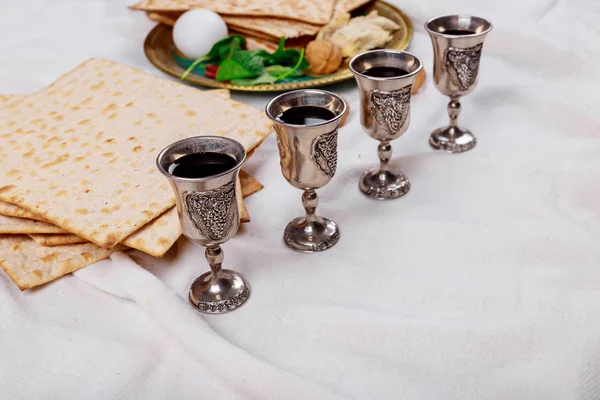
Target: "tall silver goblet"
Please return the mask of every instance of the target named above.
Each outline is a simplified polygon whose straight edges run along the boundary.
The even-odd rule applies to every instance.
[[[291,185],[304,191],[302,201],[306,215],[292,220],[284,230],[284,240],[288,247],[297,251],[309,253],[326,250],[339,241],[339,230],[336,223],[326,218],[316,215],[318,197],[315,190],[326,185],[335,174],[337,166],[337,131],[340,119],[346,111],[345,102],[338,96],[330,92],[319,90],[297,90],[282,94],[271,100],[264,111],[273,122],[277,137],[281,169],[284,177]],[[306,124],[301,117],[298,121],[282,120],[283,113],[291,109],[298,110],[307,108],[324,108],[328,118],[319,120],[311,120]]]
[[[492,24],[482,18],[466,15],[449,15],[434,18],[425,23],[425,27],[432,40],[434,52],[434,82],[437,89],[443,94],[450,97],[448,108],[450,122],[448,126],[437,129],[431,134],[429,141],[431,147],[453,153],[460,153],[473,148],[476,144],[476,139],[471,132],[458,126],[457,119],[461,110],[460,97],[466,95],[475,89],[477,82],[481,54],[484,40],[492,28]]]
[[[234,236],[240,225],[236,188],[237,179],[241,165],[245,159],[246,153],[242,145],[236,141],[228,138],[215,136],[200,136],[180,140],[170,145],[160,152],[157,159],[157,166],[160,172],[167,177],[175,194],[178,213],[184,235],[193,243],[206,247],[205,256],[212,271],[201,275],[193,282],[189,294],[189,300],[199,311],[211,314],[221,314],[235,309],[245,303],[250,293],[249,287],[240,274],[233,271],[221,268],[224,256],[220,245]],[[177,165],[186,155],[212,155],[213,161],[215,156],[224,155],[231,157],[229,168],[216,174],[200,177],[184,177],[177,174]],[[192,172],[206,172],[215,166],[199,162],[193,166]]]
[[[398,138],[404,134],[408,128],[410,121],[410,105],[412,85],[418,73],[422,68],[422,63],[417,57],[407,52],[391,50],[373,50],[355,56],[350,62],[349,66],[354,74],[359,89],[360,101],[361,124],[369,135],[380,142],[378,149],[380,164],[379,168],[374,168],[363,173],[359,182],[360,190],[368,196],[375,199],[382,200],[398,198],[406,194],[410,188],[410,184],[404,173],[391,171],[388,164],[392,154],[391,141]]]

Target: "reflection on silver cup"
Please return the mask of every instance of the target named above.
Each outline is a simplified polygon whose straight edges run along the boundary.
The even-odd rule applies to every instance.
[[[404,134],[408,128],[410,121],[410,105],[412,85],[418,73],[422,68],[421,61],[415,56],[407,52],[391,50],[374,50],[357,55],[351,60],[349,65],[354,75],[359,88],[360,100],[361,123],[364,129],[370,136],[379,141],[378,154],[380,161],[380,167],[363,172],[359,184],[361,191],[371,198],[382,200],[398,198],[406,194],[410,188],[410,184],[407,178],[400,172],[395,172],[390,170],[388,163],[392,155],[391,141],[398,138]]]
[[[240,274],[230,270],[222,269],[223,253],[220,245],[234,236],[239,227],[239,216],[236,185],[240,168],[246,156],[243,146],[236,141],[228,138],[215,136],[202,136],[183,139],[168,146],[158,155],[157,166],[160,172],[167,177],[174,191],[178,213],[184,235],[193,243],[206,247],[205,255],[212,271],[204,273],[193,282],[189,294],[190,302],[201,312],[213,314],[224,313],[235,309],[244,304],[250,295],[249,287]]]
[[[461,110],[460,97],[466,95],[475,89],[479,72],[481,54],[484,40],[492,28],[491,24],[484,19],[467,15],[450,15],[431,19],[424,25],[431,38],[434,51],[434,82],[437,89],[443,94],[450,97],[448,112],[450,119],[450,125],[437,129],[431,134],[429,141],[432,147],[454,153],[464,152],[476,146],[476,139],[470,131],[460,128],[456,122]]]
[[[304,191],[302,201],[306,215],[292,220],[287,226],[284,232],[284,242],[292,249],[308,253],[326,250],[339,241],[339,230],[336,223],[330,220],[316,215],[318,197],[315,190],[324,186],[333,178],[337,168],[337,129],[341,118],[346,111],[346,105],[338,95],[322,90],[296,90],[279,95],[268,103],[265,110],[266,114],[273,122],[277,137],[282,174],[291,185]]]

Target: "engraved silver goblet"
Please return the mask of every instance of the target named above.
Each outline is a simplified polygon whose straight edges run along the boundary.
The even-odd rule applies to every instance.
[[[466,95],[475,89],[477,82],[481,54],[484,40],[492,28],[492,24],[482,18],[466,15],[448,15],[434,18],[426,22],[425,27],[431,38],[434,51],[434,82],[437,89],[443,94],[451,98],[447,108],[450,119],[449,125],[435,130],[430,136],[429,143],[433,148],[444,150],[451,153],[460,153],[472,149],[476,144],[476,139],[471,132],[458,126],[457,119],[461,110],[460,97]]]
[[[339,239],[339,229],[336,223],[328,219],[316,215],[318,197],[315,190],[326,185],[335,174],[337,166],[337,138],[339,121],[346,111],[346,104],[338,95],[322,90],[296,90],[279,95],[270,101],[264,111],[273,122],[277,137],[282,174],[291,185],[304,191],[301,199],[307,215],[292,220],[284,230],[284,240],[288,247],[294,250],[307,253],[322,251],[332,247]],[[278,118],[283,112],[292,108],[305,106],[322,107],[333,113],[331,119],[317,123],[305,125],[286,123]]]
[[[407,52],[391,50],[374,50],[357,55],[350,61],[349,66],[354,74],[359,89],[360,103],[361,123],[366,132],[372,137],[380,142],[378,146],[378,154],[380,161],[380,166],[362,173],[359,183],[360,190],[368,196],[375,199],[382,200],[398,198],[406,194],[410,188],[410,182],[403,173],[390,170],[388,163],[392,155],[391,141],[398,138],[404,134],[408,128],[410,121],[410,105],[412,85],[418,73],[422,68],[422,63],[417,57]],[[366,75],[367,71],[374,68],[382,68],[399,69],[403,71],[396,75],[382,77]]]
[[[236,188],[239,171],[246,156],[245,148],[238,142],[229,138],[214,136],[201,136],[184,139],[173,143],[160,152],[157,158],[157,166],[160,172],[167,177],[175,194],[176,204],[183,233],[191,242],[206,247],[205,256],[212,271],[200,275],[192,284],[189,293],[189,300],[199,311],[211,314],[221,314],[238,308],[248,299],[250,292],[249,286],[239,273],[221,268],[224,256],[220,245],[234,236],[240,225]],[[235,160],[235,167],[215,175],[199,178],[185,178],[173,174],[171,165],[186,154],[215,153],[228,155]]]

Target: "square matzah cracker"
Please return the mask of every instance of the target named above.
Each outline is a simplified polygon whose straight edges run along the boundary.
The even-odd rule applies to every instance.
[[[262,111],[211,93],[155,77],[144,72],[105,60],[94,59],[84,63],[45,89],[27,97],[22,102],[0,109],[0,139],[3,145],[0,149],[0,199],[20,206],[41,216],[46,220],[105,248],[110,248],[151,220],[174,205],[173,194],[166,179],[155,168],[155,159],[158,152],[167,145],[182,138],[199,135],[221,135],[236,139],[249,151],[261,143],[271,130],[271,124]]]
[[[109,257],[113,250],[103,249],[91,243],[48,247],[42,246],[26,235],[0,235],[0,265],[13,281],[23,290],[38,286],[56,279],[62,276]]]
[[[0,201],[0,215],[37,220],[42,221],[44,218],[39,217],[32,213],[18,206],[2,201]]]
[[[335,6],[336,0],[144,0],[132,7],[133,8],[146,11],[186,11],[193,8],[204,8],[209,9],[221,14],[233,15],[260,16],[266,16],[287,18],[315,24],[326,24],[330,21]]]
[[[243,32],[256,32],[268,35],[270,40],[275,40],[278,44],[280,37],[293,38],[307,35],[312,36],[316,35],[322,28],[324,24],[313,24],[293,19],[238,15],[224,15],[223,18],[228,26]],[[178,11],[159,11],[149,13],[150,18],[167,25],[173,26],[177,18],[184,12]],[[359,7],[369,2],[371,0],[337,0],[335,7],[335,12],[350,12]],[[149,7],[157,7],[156,2],[151,5],[146,4],[149,2],[142,2],[137,5],[138,8]]]
[[[236,28],[244,29],[263,33],[278,39],[282,37],[290,38],[294,38],[305,35],[313,36],[317,34],[322,27],[319,25],[315,25],[293,20],[262,17],[255,18],[240,16],[228,16],[223,18],[227,25]]]
[[[266,17],[227,16],[223,16],[223,18],[229,28],[240,28],[249,31],[259,32],[267,35],[278,43],[280,38],[283,36],[287,38],[293,38],[304,35],[316,35],[322,26],[318,25],[310,24],[295,20]],[[148,17],[153,20],[173,27],[176,21],[183,12],[173,12],[165,11],[163,12],[148,12]],[[246,44],[250,47],[250,43]],[[250,38],[246,37],[247,41]]]
[[[39,245],[46,247],[52,247],[62,245],[88,243],[85,239],[73,234],[28,234],[28,236],[35,240]]]
[[[18,234],[41,233],[66,233],[64,230],[54,225],[41,221],[27,219],[2,215],[0,215],[0,234]]]
[[[314,36],[321,30],[322,26],[295,20],[264,17],[248,17],[242,15],[238,16],[222,16],[228,26],[241,29],[263,33],[273,37],[278,41],[282,36],[288,38],[294,38],[306,35],[310,36]],[[369,2],[371,0],[337,0],[335,7],[334,13],[341,12],[350,12],[359,7]],[[171,16],[172,19],[177,19],[177,14],[175,17]]]

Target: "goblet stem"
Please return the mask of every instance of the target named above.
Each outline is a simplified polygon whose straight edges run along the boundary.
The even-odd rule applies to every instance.
[[[214,245],[206,248],[205,255],[210,267],[211,271],[202,274],[193,282],[189,294],[190,302],[201,312],[212,314],[221,314],[235,309],[244,304],[250,294],[250,289],[240,274],[233,271],[221,268],[224,257],[222,249],[219,245]]]
[[[458,97],[452,97],[448,104],[447,109],[450,119],[450,127],[454,128],[458,127],[457,119],[460,114],[461,110],[461,105]],[[450,136],[454,136],[455,131],[451,128],[448,132]]]
[[[389,161],[392,156],[392,149],[391,144],[387,141],[380,141],[380,144],[378,146],[378,156],[380,160],[380,171],[389,171],[388,166]]]
[[[410,184],[407,178],[401,172],[390,170],[389,162],[392,156],[392,147],[389,140],[381,140],[378,146],[378,156],[380,160],[380,167],[369,170],[363,173],[359,182],[359,189],[368,196],[375,199],[382,200],[392,199],[400,197],[406,194],[410,188]]]
[[[214,245],[216,246],[207,247],[205,252],[205,256],[211,270],[211,282],[218,280],[221,274],[222,263],[224,259],[223,251],[219,245]]]
[[[302,195],[302,203],[306,213],[306,222],[311,222],[319,220],[316,214],[316,208],[318,204],[318,195],[314,189],[310,189],[304,191]]]
[[[318,202],[318,197],[315,189],[308,189],[303,192],[302,201],[306,214],[305,216],[296,218],[289,223],[284,232],[284,240],[288,247],[301,252],[311,253],[325,250],[333,246],[339,239],[339,230],[335,222],[328,219],[316,216],[316,209]]]
[[[459,101],[460,97],[458,96],[451,96],[447,108],[448,114],[450,118],[450,122],[448,126],[437,129],[430,135],[429,143],[433,148],[447,151],[453,153],[460,153],[468,150],[472,148],[476,145],[476,139],[470,131],[461,129],[458,125],[457,120],[461,110],[461,105]]]

